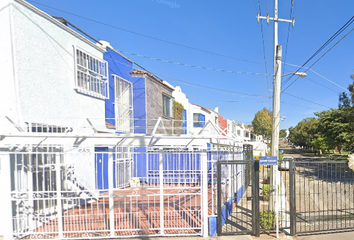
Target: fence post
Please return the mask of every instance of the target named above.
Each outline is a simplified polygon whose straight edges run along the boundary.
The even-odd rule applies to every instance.
[[[290,204],[290,235],[293,236],[296,234],[296,215],[295,208],[296,210],[295,195],[295,165],[293,161],[294,160],[290,160],[289,169],[290,167],[289,174],[289,178]]]
[[[55,159],[56,180],[56,191],[57,199],[58,219],[58,237],[59,239],[63,239],[63,215],[62,198],[61,194],[62,188],[61,181],[62,183],[61,167],[60,154],[56,154]]]
[[[0,188],[1,195],[0,202],[0,210],[1,214],[0,223],[0,240],[2,235],[3,239],[13,239],[13,222],[11,192],[11,176],[10,157],[10,153],[8,152],[0,153],[0,183],[1,181]]]
[[[253,198],[252,197],[253,203],[253,231],[256,237],[260,237],[260,216],[259,218],[260,211],[259,192],[259,160],[255,160],[253,164],[252,182],[252,186]]]
[[[221,184],[221,164],[218,160],[217,162],[217,235],[220,236],[222,235],[222,198],[221,193],[222,195]]]
[[[206,151],[202,151],[201,155],[202,179],[202,200],[201,204],[202,208],[202,215],[203,219],[202,224],[202,236],[204,237],[208,237],[209,222],[208,217],[208,178],[207,159],[207,153]]]
[[[114,159],[113,157],[114,153],[114,149],[113,147],[109,147],[108,156],[108,189],[109,195],[108,193],[109,199],[109,226],[110,236],[113,237],[114,235],[114,210],[114,193],[113,188],[114,188],[113,163]]]
[[[164,206],[163,189],[163,180],[164,182],[163,175],[163,153],[161,149],[160,148],[159,159],[159,183],[160,191],[159,195],[160,207],[160,235],[164,235]]]

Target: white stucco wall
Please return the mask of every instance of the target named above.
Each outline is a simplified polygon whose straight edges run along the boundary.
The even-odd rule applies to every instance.
[[[191,120],[191,128],[190,133],[196,135],[194,134],[198,134],[202,129],[202,127],[194,127],[193,120],[193,114],[195,113],[199,113],[205,115],[205,124],[207,124],[211,119],[211,113],[205,110],[199,106],[194,104],[191,104],[190,118]],[[212,134],[210,133],[209,133],[206,129],[205,134]]]
[[[75,84],[74,45],[103,60],[103,51],[87,40],[72,31],[54,19],[25,3],[21,4],[16,1],[6,0],[9,5],[5,5],[0,14],[0,22],[1,42],[0,50],[1,54],[0,61],[2,76],[0,91],[0,101],[1,123],[8,124],[3,115],[7,116],[17,123],[31,122],[74,127],[75,132],[79,123],[91,131],[85,118],[102,118],[99,122],[92,120],[97,128],[99,123],[104,127],[105,101],[78,93],[74,89]]]
[[[0,70],[2,74],[0,80],[0,133],[11,133],[19,131],[5,117],[9,117],[12,121],[24,127],[26,122],[38,123],[72,127],[77,134],[82,133],[93,132],[85,118],[90,118],[96,128],[104,128],[105,106],[105,101],[78,93],[74,89],[75,84],[74,45],[97,57],[103,59],[103,51],[81,36],[50,17],[46,14],[21,1],[7,0],[0,0]],[[0,238],[12,239],[11,203],[9,199],[10,184],[4,184],[0,189],[5,194],[0,205],[0,211],[3,217],[0,223]],[[68,157],[67,161],[77,165],[77,169],[82,171],[76,171],[79,180],[89,188],[94,188],[94,167],[92,154],[91,159],[91,165],[83,164],[82,158]],[[8,166],[3,164],[8,160],[8,156],[0,156],[1,165],[0,172],[0,179],[9,179],[10,170]]]
[[[66,166],[73,167],[75,177],[80,184],[84,186],[88,190],[92,192],[96,189],[95,182],[96,178],[95,167],[95,148],[91,145],[84,145],[77,148],[73,148],[70,146],[65,146],[63,151],[68,153],[65,156],[65,162]],[[69,187],[71,186],[68,182]]]
[[[253,155],[256,156],[266,156],[267,152],[267,144],[263,142],[259,142],[249,141],[251,142],[247,142],[247,144],[251,144],[253,147]]]

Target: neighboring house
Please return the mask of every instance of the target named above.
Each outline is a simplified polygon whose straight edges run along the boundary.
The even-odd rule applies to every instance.
[[[220,114],[218,117],[220,129],[221,129],[222,133],[223,136],[227,136],[228,134],[228,120],[223,118]]]
[[[191,118],[189,119],[193,119],[191,131],[191,134],[199,134],[200,132],[208,121],[210,121],[211,117],[211,111],[201,106],[196,104],[192,104],[191,106],[191,110],[190,114]]]
[[[227,123],[227,135],[228,137],[232,137],[234,133],[235,129],[233,128],[233,124],[234,120],[232,120],[226,119]]]
[[[134,132],[149,134],[153,133],[162,134],[172,134],[173,114],[173,101],[172,93],[175,89],[165,81],[160,80],[151,74],[145,71],[141,70],[133,70],[131,73],[132,77],[135,77],[135,80],[131,80],[139,85],[140,92],[139,97],[145,97],[145,105],[139,105],[139,113],[135,117],[135,121],[136,127],[140,127]]]
[[[243,142],[244,140],[244,127],[243,129],[242,125],[238,124],[235,122],[234,123],[236,136],[239,137]]]
[[[210,129],[210,132],[212,136],[222,135],[221,134],[221,132],[219,120],[219,110],[217,106],[214,110],[210,109],[209,110],[211,114],[210,115],[210,122],[214,124],[215,128],[214,127]]]
[[[137,79],[132,77],[130,73],[133,69],[133,61],[132,61],[118,52],[106,41],[100,41],[99,43],[106,51],[104,54],[104,58],[107,62],[109,67],[109,96],[105,101],[105,116],[107,125],[116,130],[117,133],[134,133],[135,127],[134,116],[137,115],[137,119],[143,117],[139,114],[140,106],[145,106],[145,96],[140,95],[142,91],[139,87],[139,83],[135,81]]]
[[[251,141],[251,131],[248,126],[245,126],[242,122],[241,127],[243,129],[243,133],[244,141]]]
[[[191,104],[189,103],[189,99],[187,98],[185,93],[183,93],[180,86],[176,86],[174,91],[173,91],[172,95],[175,101],[181,104],[184,108],[182,116],[182,123],[180,124],[182,128],[180,132],[182,134],[186,134],[190,133],[192,128],[193,124],[190,112],[191,112]],[[175,119],[174,119],[174,121],[179,121]]]

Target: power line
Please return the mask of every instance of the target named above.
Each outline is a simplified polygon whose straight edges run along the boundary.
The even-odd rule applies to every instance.
[[[336,93],[341,93],[337,91],[322,84],[317,82],[316,81],[312,79],[307,76],[306,79],[311,81],[325,88],[327,88],[327,89],[332,91]]]
[[[354,30],[354,28],[352,29],[344,36],[338,41],[328,50],[319,58],[306,70],[304,71],[306,72],[312,67],[319,61],[330,51],[337,45],[345,38]],[[285,88],[282,92],[283,92],[287,89],[300,78],[298,76],[294,81]],[[298,71],[299,70],[295,71],[298,72]],[[354,20],[354,15],[353,18]]]
[[[30,0],[27,1],[30,2],[58,11],[74,16],[80,18],[102,25],[112,28],[116,29],[136,35],[152,39],[158,41],[181,47],[197,51],[214,55],[235,60],[246,62],[259,65],[263,65],[260,63],[254,62],[249,60],[238,58],[222,54],[206,50],[181,44],[167,40],[162,39],[144,34],[140,33],[130,30],[122,28],[117,26],[102,22],[86,17],[66,11],[53,7],[34,1]]]
[[[312,100],[309,100],[305,99],[301,97],[293,95],[294,94],[287,93],[283,93],[286,94],[295,98],[301,99],[301,100],[315,104],[323,107],[330,108],[332,108],[327,106],[311,101]]]
[[[286,62],[287,54],[288,50],[288,46],[290,34],[290,28],[291,24],[289,22],[288,27],[288,29],[287,38],[284,57],[284,62]],[[292,19],[293,17],[293,7],[294,5],[293,0],[291,2],[291,7],[289,19]]]
[[[321,110],[319,108],[315,108],[301,105],[289,103],[281,101],[281,103],[289,105],[298,106],[299,107],[311,109],[316,110]]]
[[[219,92],[224,92],[229,94],[226,95],[234,95],[232,94],[240,95],[244,97],[265,98],[270,98],[269,96],[259,95],[254,95],[236,92],[219,89],[206,86],[189,83],[184,81],[173,78],[167,76],[161,75],[162,77],[170,79],[173,81],[181,83],[188,86],[204,89],[211,90]],[[163,79],[157,75],[160,75],[156,72],[154,73],[146,69],[134,61],[133,63],[142,69],[150,73],[155,77],[163,81]],[[287,93],[284,94],[286,94],[302,100],[322,106],[327,107],[327,106],[322,105],[306,99]],[[112,58],[111,54],[111,60],[130,67],[130,65]],[[283,103],[293,105],[295,106],[306,107],[304,106],[282,102]],[[259,101],[255,102],[252,103],[259,103],[266,102],[268,101]],[[227,102],[240,102],[238,101],[224,101]],[[318,110],[315,108],[307,107],[306,108],[314,109]],[[271,107],[267,109],[270,111]]]
[[[157,58],[139,54],[129,52],[121,50],[116,50],[119,51],[121,53],[128,54],[140,57],[149,59],[163,62],[177,65],[195,68],[214,71],[232,73],[240,74],[255,75],[273,75],[271,74],[265,73],[261,73],[247,72],[237,71],[221,69],[207,67],[194,65],[183,63],[173,61]]]
[[[153,73],[156,75],[156,74],[161,76],[161,77],[165,79],[169,79],[172,81],[181,83],[185,85],[199,88],[204,89],[211,90],[219,92],[228,93],[228,95],[238,95],[244,97],[263,98],[269,98],[269,96],[259,95],[249,94],[232,91],[215,88],[205,86],[191,83],[187,82],[177,79],[166,76],[157,73]]]
[[[319,76],[320,77],[331,83],[340,88],[346,91],[351,92],[348,89],[343,87],[331,80],[320,74],[312,69],[306,68],[308,67],[302,67],[306,69],[307,69],[312,72]],[[286,65],[292,66],[299,67],[301,66],[289,63],[284,62],[285,66]]]
[[[259,95],[249,94],[231,91],[220,89],[209,87],[204,85],[200,85],[194,84],[184,81],[173,78],[166,76],[160,74],[155,72],[150,71],[146,69],[137,63],[135,62],[132,63],[136,65],[140,68],[150,73],[155,77],[160,80],[163,81],[162,77],[164,78],[171,79],[171,81],[178,82],[188,86],[204,89],[211,90],[219,92],[229,93],[226,95],[236,95],[244,97],[263,98],[270,98],[269,96]],[[112,55],[110,60],[119,63],[126,66],[130,67],[132,66],[123,62],[112,58]],[[115,63],[116,67],[118,66]],[[161,76],[160,78],[159,75]]]
[[[307,61],[295,72],[297,72],[309,62],[317,55],[326,47],[341,33],[346,29],[352,24],[354,20],[354,16],[346,23],[323,44]],[[282,86],[283,86],[289,82],[294,76],[295,75],[291,75],[288,79],[283,82]],[[323,55],[313,64],[308,68],[310,68],[322,58],[328,51]],[[286,89],[282,90],[284,91],[292,85],[299,77],[297,77]],[[330,50],[340,42],[343,38],[337,42]],[[344,36],[346,37],[348,34]],[[353,29],[349,32],[350,33]],[[308,70],[307,68],[306,72]]]
[[[262,20],[260,26],[262,39],[263,47],[263,55],[265,66],[266,73],[268,73],[267,66],[266,56],[265,45],[264,34]],[[258,0],[258,3],[260,15],[262,15],[261,10],[260,0]],[[266,79],[267,83],[267,89],[269,89],[269,79],[267,75]],[[268,93],[269,95],[269,90]]]

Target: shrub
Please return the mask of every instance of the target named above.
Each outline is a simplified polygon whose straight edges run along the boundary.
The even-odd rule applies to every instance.
[[[267,229],[275,227],[275,220],[276,222],[275,216],[275,212],[270,210],[265,210],[260,213],[260,226],[265,229]]]
[[[271,210],[265,210],[261,212],[260,213],[260,226],[264,229],[268,229],[273,228],[275,227],[276,219],[275,212]],[[278,217],[279,225],[280,225],[283,217],[284,216],[279,213],[279,219]]]
[[[269,199],[270,188],[270,184],[264,184],[263,187],[263,199],[264,201],[268,201]]]

